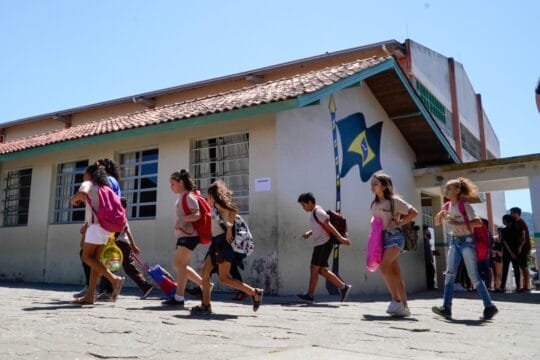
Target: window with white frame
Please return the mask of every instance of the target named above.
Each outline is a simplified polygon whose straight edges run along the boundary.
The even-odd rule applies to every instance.
[[[30,199],[30,193],[32,174],[32,169],[22,169],[24,170],[9,171],[5,180],[3,218],[3,226],[11,226],[28,225],[28,215]]]
[[[128,206],[127,211],[128,218],[132,219],[155,218],[156,214],[157,188],[158,160],[158,149],[153,149],[126,153],[120,155],[120,168],[121,174],[120,185],[123,197],[127,199]]]
[[[218,137],[196,140],[192,142],[191,157],[191,173],[195,180],[197,186],[205,195],[208,188],[216,179],[222,179],[233,192],[235,201],[240,205],[240,213],[248,213],[249,209],[249,133],[238,134]]]
[[[83,181],[85,171],[89,164],[88,160],[84,160],[80,161],[70,162],[59,164],[57,168],[54,213],[53,223],[62,223],[83,222],[85,217],[85,207],[84,202],[77,206],[71,205],[70,198],[77,193],[80,186]]]

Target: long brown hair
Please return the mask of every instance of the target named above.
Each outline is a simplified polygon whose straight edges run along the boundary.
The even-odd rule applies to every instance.
[[[390,175],[389,175],[382,171],[377,171],[372,177],[379,181],[384,188],[383,193],[383,197],[387,200],[392,201],[393,197],[394,197],[393,184]],[[379,202],[379,198],[375,195],[375,197],[371,204],[372,208],[374,204]]]
[[[220,207],[228,210],[237,212],[239,209],[239,207],[232,197],[233,193],[222,180],[218,180],[212,183],[208,189],[208,194],[211,195],[214,200]]]

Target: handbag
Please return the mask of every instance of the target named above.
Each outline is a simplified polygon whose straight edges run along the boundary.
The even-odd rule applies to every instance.
[[[100,261],[102,265],[106,267],[109,271],[114,272],[118,271],[122,266],[123,259],[123,255],[121,249],[116,245],[115,240],[115,234],[111,233],[101,253],[100,257]]]
[[[419,237],[419,226],[415,225],[414,220],[408,223],[401,226],[401,230],[404,237],[404,246],[403,251],[413,251],[417,250],[417,246]],[[390,200],[391,208],[392,218],[394,221],[394,199]]]

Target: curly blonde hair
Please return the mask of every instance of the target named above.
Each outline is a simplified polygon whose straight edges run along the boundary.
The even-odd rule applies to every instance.
[[[458,177],[457,179],[453,179],[448,181],[446,186],[454,186],[459,189],[459,198],[471,202],[477,202],[479,198],[479,192],[478,188],[470,179],[462,177]]]

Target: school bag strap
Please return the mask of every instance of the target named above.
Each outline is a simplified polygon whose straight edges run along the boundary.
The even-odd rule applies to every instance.
[[[195,195],[197,202],[199,206],[199,210],[201,217],[200,219],[192,223],[193,227],[197,232],[201,244],[206,244],[210,243],[212,239],[211,228],[211,224],[210,207],[208,203],[201,195],[200,190],[195,190],[193,191],[186,191],[182,196],[181,201],[183,210],[186,215],[190,215],[190,210],[187,201],[187,197],[189,193],[193,193]],[[190,233],[181,228],[177,228],[189,236],[195,233]]]
[[[471,225],[465,206],[465,202],[463,199],[459,199],[457,204],[459,212],[461,213],[468,228],[472,235],[473,233],[474,235],[474,230]],[[449,211],[451,203],[450,200],[443,205],[443,208],[447,211]]]
[[[329,229],[328,229],[327,225],[321,222],[318,218],[316,214],[316,208],[315,208],[312,213],[315,220],[318,224],[326,233],[332,237],[333,235]]]

